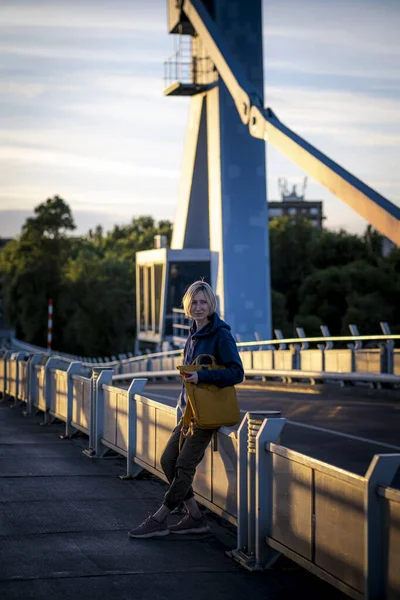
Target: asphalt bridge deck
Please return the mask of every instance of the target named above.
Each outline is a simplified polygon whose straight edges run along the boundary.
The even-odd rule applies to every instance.
[[[127,531],[160,505],[166,485],[152,476],[132,481],[122,481],[118,477],[124,470],[124,460],[119,458],[92,460],[81,453],[87,444],[87,438],[82,436],[69,440],[61,440],[62,424],[41,426],[42,416],[24,417],[21,408],[13,408],[9,402],[1,402],[0,411],[0,599],[7,600],[87,599],[100,600],[182,599],[203,600],[262,598],[266,600],[293,598],[300,592],[308,599],[343,600],[346,596],[282,556],[268,571],[250,573],[229,558],[224,551],[235,547],[235,529],[217,517],[207,512],[211,529],[209,534],[194,536],[170,536],[149,540],[132,540],[127,537]],[[173,514],[171,521],[180,517]]]

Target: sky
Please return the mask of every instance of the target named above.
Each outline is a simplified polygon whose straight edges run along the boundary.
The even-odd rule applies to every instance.
[[[100,224],[107,230],[148,213],[158,220],[175,218],[189,98],[164,97],[164,60],[174,51],[174,37],[167,32],[167,0],[0,0],[0,237],[15,236],[36,205],[57,194],[70,204],[80,235]],[[265,105],[271,107],[282,122],[395,204],[400,205],[400,0],[263,0]],[[361,233],[368,224],[345,204],[309,178],[305,199],[324,201],[325,227]],[[267,151],[268,199],[279,200],[278,177],[286,177],[290,184],[300,184],[306,174],[268,144]]]

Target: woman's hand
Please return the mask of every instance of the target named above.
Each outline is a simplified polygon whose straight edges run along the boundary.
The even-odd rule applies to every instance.
[[[184,372],[184,378],[185,382],[196,384],[198,383],[198,374],[195,370],[194,372]]]

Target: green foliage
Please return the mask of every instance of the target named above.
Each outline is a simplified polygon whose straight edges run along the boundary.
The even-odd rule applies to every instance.
[[[63,199],[56,195],[46,200],[46,202],[39,205],[34,209],[35,217],[28,218],[22,229],[22,235],[26,237],[32,236],[41,238],[46,237],[53,239],[57,239],[63,236],[67,231],[71,231],[76,228],[72,214],[70,209]]]
[[[67,232],[76,228],[69,205],[61,197],[55,196],[35,208],[35,216],[26,220],[20,238],[8,243],[0,253],[0,272],[3,276],[3,289],[6,318],[15,327],[17,336],[25,341],[46,347],[48,299],[52,297],[54,306],[53,325],[53,348],[86,356],[102,356],[133,350],[136,325],[135,270],[135,255],[137,251],[152,249],[154,235],[162,234],[171,239],[172,227],[170,221],[161,221],[157,224],[151,216],[142,216],[135,218],[127,226],[115,226],[111,232],[105,233],[101,226],[89,231],[86,237],[67,237]]]
[[[369,226],[363,236],[352,235],[345,232],[317,231],[305,220],[291,220],[287,217],[272,220],[270,227],[272,287],[286,298],[285,308],[291,331],[300,326],[304,328],[308,335],[320,335],[320,325],[325,324],[336,334],[348,334],[348,324],[356,324],[362,332],[380,333],[379,321],[388,321],[393,331],[398,331],[400,323],[400,311],[398,299],[400,295],[400,252],[397,248],[386,258],[382,256],[382,236]],[[274,328],[277,322],[273,311]],[[283,310],[280,303],[279,316]]]
[[[303,281],[313,271],[313,251],[314,239],[320,234],[308,221],[302,218],[292,220],[288,216],[271,220],[269,232],[270,236],[271,274],[272,289],[284,295],[286,299],[286,309],[291,322],[297,310],[299,300],[298,295],[299,288]]]
[[[35,216],[26,220],[19,238],[8,243],[0,252],[0,274],[3,280],[3,295],[6,319],[16,330],[17,336],[26,341],[42,346],[46,345],[48,300],[52,297],[54,305],[53,330],[53,348],[85,356],[106,356],[132,350],[136,331],[136,291],[135,270],[136,252],[153,248],[154,235],[161,234],[171,240],[172,226],[169,221],[156,222],[152,216],[140,216],[123,226],[116,226],[107,233],[99,225],[81,238],[66,235],[76,227],[69,205],[57,195],[35,208]],[[293,336],[296,327],[303,327],[307,335],[320,335],[320,324],[326,324],[334,334],[348,333],[348,325],[355,322],[362,333],[379,332],[379,321],[388,321],[393,332],[400,332],[400,249],[394,249],[388,257],[382,256],[382,237],[369,226],[363,236],[350,235],[345,232],[318,231],[305,219],[278,218],[270,223],[270,239],[273,327],[282,330],[285,336]]]
[[[394,327],[399,321],[396,298],[400,292],[399,279],[393,278],[391,271],[382,264],[378,266],[372,265],[364,261],[355,261],[341,267],[332,267],[322,270],[317,270],[307,277],[300,290],[301,303],[299,309],[299,318],[314,315],[318,317],[321,324],[327,324],[335,333],[348,334],[348,324],[356,324],[360,331],[371,333],[379,333],[379,321],[387,321]]]
[[[70,211],[59,211],[52,224],[49,214],[37,207],[38,222],[33,218],[27,220],[19,240],[14,240],[5,246],[0,255],[0,271],[3,275],[4,303],[6,318],[15,327],[17,336],[29,342],[43,346],[47,345],[47,305],[50,298],[57,303],[61,288],[61,271],[60,266],[68,257],[71,239],[64,237],[61,224],[72,223],[65,216]],[[55,344],[61,339],[60,323],[56,323],[53,332],[53,339]],[[48,200],[46,204],[51,214],[53,211],[53,204]],[[56,206],[61,207],[60,201],[65,205],[61,199],[57,199]]]
[[[134,264],[126,260],[120,260],[115,256],[107,254],[101,257],[88,253],[86,249],[74,259],[69,260],[64,270],[64,278],[65,293],[61,296],[59,311],[65,325],[63,340],[65,351],[86,356],[104,356],[131,349],[133,345],[135,330],[135,271]]]
[[[290,323],[288,319],[288,312],[286,308],[286,300],[285,295],[272,289],[271,298],[273,321],[273,329],[280,329],[283,333],[285,337],[290,337],[292,334],[292,329]]]

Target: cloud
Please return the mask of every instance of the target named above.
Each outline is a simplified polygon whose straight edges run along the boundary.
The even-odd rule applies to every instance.
[[[143,164],[150,161],[156,157],[161,160],[176,152],[177,141],[162,138],[155,140],[149,137],[127,136],[110,140],[104,130],[98,130],[91,128],[86,129],[78,126],[74,129],[61,127],[59,123],[58,128],[37,128],[33,127],[28,129],[0,129],[0,146],[45,150],[49,152],[62,148],[65,153],[82,155],[92,154],[99,158],[113,156],[129,158],[130,161],[139,161]]]
[[[17,82],[12,80],[10,81],[6,81],[0,82],[0,96],[22,96],[28,98],[35,98],[42,95],[48,88],[45,84],[25,81],[26,82]]]
[[[392,2],[385,1],[347,0],[335,0],[335,2],[322,2],[318,0],[308,0],[302,3],[295,0],[283,0],[277,4],[274,0],[264,0],[264,36],[274,44],[276,39],[283,39],[290,45],[300,42],[307,47],[318,46],[319,52],[325,52],[327,46],[333,46],[338,53],[342,52],[347,47],[364,54],[375,55],[396,56],[400,55],[400,49],[398,33],[400,24],[400,16],[397,0]]]
[[[396,82],[394,89],[399,89],[400,85],[399,81],[400,77],[400,68],[395,65],[391,66],[386,63],[378,67],[369,63],[368,68],[360,66],[355,67],[349,63],[341,64],[336,63],[326,64],[321,64],[290,60],[283,60],[275,59],[269,60],[266,58],[266,70],[267,76],[273,70],[280,73],[285,72],[308,74],[308,75],[329,77],[336,76],[343,78],[348,78],[352,77],[366,79],[374,81],[378,79],[378,83],[382,80],[392,80]]]
[[[333,89],[329,90],[323,90],[290,85],[286,86],[267,86],[267,103],[272,109],[285,115],[285,119],[295,122],[297,127],[308,127],[326,125],[328,134],[332,130],[332,126],[340,125],[365,125],[378,129],[384,125],[392,124],[396,127],[398,123],[398,101],[387,97],[381,98],[365,93],[352,93]]]
[[[96,30],[104,34],[112,30],[123,30],[154,33],[166,30],[166,16],[164,3],[159,0],[154,0],[150,3],[129,2],[118,0],[112,3],[99,1],[95,3],[89,0],[71,0],[67,2],[25,2],[21,1],[17,4],[9,3],[3,3],[0,15],[0,27],[20,27],[43,29],[75,29],[88,31]]]
[[[365,44],[368,39],[368,53],[399,56],[400,52],[400,48],[398,44],[391,43],[390,38],[397,41],[397,37],[394,30],[388,29],[386,38],[376,40],[374,34],[377,31],[370,28],[371,36],[364,28],[360,27],[356,29],[353,28],[353,23],[343,20],[340,25],[334,28],[330,27],[326,29],[314,27],[312,28],[299,25],[288,26],[284,24],[280,26],[268,27],[264,28],[264,33],[267,38],[280,38],[293,41],[306,41],[310,44],[321,46],[321,45],[334,46],[349,47],[359,49],[360,44]]]
[[[136,63],[143,65],[150,63],[160,63],[160,58],[159,54],[147,52],[140,57],[130,53],[123,54],[117,49],[113,51],[112,49],[105,50],[100,48],[75,47],[70,43],[66,43],[62,46],[43,42],[42,41],[28,43],[24,42],[14,42],[0,43],[0,52],[7,54],[12,54],[27,57],[36,57],[45,58],[52,61],[62,59],[72,61],[105,62],[114,62],[131,64]]]
[[[72,154],[58,150],[47,150],[40,148],[29,148],[3,145],[0,149],[0,158],[2,161],[26,163],[34,163],[38,165],[44,165],[49,168],[54,167],[99,173],[109,173],[119,177],[122,176],[132,178],[159,178],[176,179],[178,173],[171,169],[147,166],[137,166],[127,161],[106,159],[90,156]]]
[[[0,11],[0,52],[3,62],[0,90],[0,155],[3,165],[0,186],[1,205],[31,207],[56,193],[64,196],[74,209],[126,216],[142,211],[167,218],[174,214],[189,100],[163,98],[162,62],[172,49],[173,37],[167,34],[166,1],[94,0],[5,0]],[[398,115],[399,85],[399,13],[397,3],[386,0],[338,0],[329,3],[317,0],[263,0],[264,12],[266,101],[285,124],[370,185],[396,198],[400,197],[398,146],[400,139]],[[309,193],[324,200],[330,224],[354,214],[320,186],[310,181]],[[301,170],[268,150],[268,174],[302,178]]]

